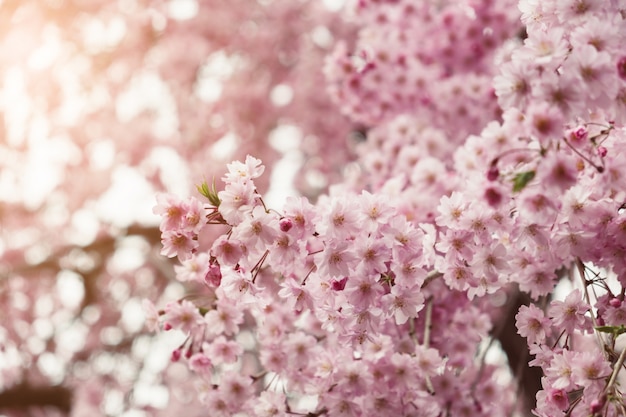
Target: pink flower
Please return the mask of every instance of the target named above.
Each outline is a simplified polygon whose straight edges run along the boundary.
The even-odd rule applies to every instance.
[[[213,389],[208,389],[201,397],[203,403],[207,408],[211,410],[212,414],[218,417],[232,417],[236,412],[237,408],[235,408],[235,405],[227,403],[225,396],[222,391]]]
[[[292,220],[294,229],[289,232],[296,237],[311,236],[315,231],[315,225],[314,220],[317,208],[312,205],[306,198],[302,197],[297,198],[291,196],[286,199],[284,207],[284,213],[285,217]]]
[[[498,98],[498,103],[505,109],[516,107],[523,109],[528,104],[531,94],[531,82],[537,75],[535,68],[529,62],[519,59],[503,64],[500,69],[500,75],[495,76],[493,83],[496,94]]]
[[[286,407],[286,401],[285,394],[279,392],[269,391],[262,391],[254,407],[254,412],[256,417],[276,417],[285,415]]]
[[[564,122],[564,118],[560,110],[556,107],[544,102],[530,104],[527,110],[529,129],[538,140],[543,148],[547,147],[551,140],[558,139],[562,134]]]
[[[265,168],[260,160],[249,155],[247,155],[244,163],[237,161],[227,164],[228,172],[222,180],[228,184],[240,182],[244,182],[248,180],[260,177],[263,173]]]
[[[464,200],[462,193],[455,191],[449,196],[441,196],[437,210],[440,214],[436,217],[436,221],[439,226],[443,226],[452,227],[458,224],[461,217],[467,208],[468,202]]]
[[[553,290],[557,280],[557,277],[554,271],[550,269],[547,269],[543,266],[534,264],[526,267],[524,270],[517,272],[517,279],[522,290],[530,293],[531,297],[536,300],[539,297],[547,294]]]
[[[545,368],[544,372],[551,382],[552,387],[556,389],[561,389],[568,391],[572,389],[576,386],[573,379],[573,371],[576,367],[576,353],[565,349],[561,354],[555,354],[552,359],[549,367]]]
[[[331,201],[327,212],[319,216],[316,221],[318,232],[326,237],[339,240],[351,237],[358,234],[361,229],[361,217],[354,200],[336,198]]]
[[[183,301],[170,303],[166,306],[165,310],[164,321],[174,328],[181,330],[184,332],[191,332],[204,323],[204,318],[199,314],[198,307],[188,300],[181,300]]]
[[[221,265],[227,265],[234,266],[239,262],[243,255],[242,244],[238,240],[229,238],[229,237],[222,235],[214,242],[211,251],[212,255],[216,258]]]
[[[539,166],[537,172],[537,177],[547,189],[552,189],[556,191],[564,192],[576,183],[578,176],[578,172],[576,166],[576,162],[573,157],[567,156],[562,153],[551,153],[546,156]]]
[[[473,275],[470,268],[466,266],[461,262],[452,262],[447,264],[443,276],[444,281],[448,287],[454,290],[463,291],[467,290],[470,285],[476,283],[476,279]]]
[[[235,305],[232,301],[221,297],[217,302],[216,308],[207,312],[204,317],[208,332],[213,335],[231,335],[236,334],[239,330],[239,325],[243,323],[243,311]]]
[[[576,289],[567,296],[564,301],[555,300],[551,302],[548,313],[554,325],[571,333],[575,330],[591,330],[590,318],[586,316],[590,309],[589,305],[583,301],[581,291]]]
[[[252,181],[228,183],[223,191],[217,192],[221,202],[218,210],[226,222],[234,227],[241,222],[251,211],[255,202],[255,187]]]
[[[142,300],[142,305],[145,316],[145,324],[148,331],[153,332],[159,329],[159,312],[151,301],[147,299]]]
[[[303,253],[305,253],[304,242],[296,238],[289,233],[280,233],[276,238],[268,256],[268,260],[278,272],[284,272],[286,274],[292,272],[294,264],[302,263]]]
[[[356,254],[360,260],[357,269],[363,273],[382,273],[386,271],[387,267],[386,263],[390,261],[391,255],[391,251],[384,239],[376,238],[370,236],[365,239],[358,240],[356,243]]]
[[[474,249],[473,236],[468,230],[448,229],[444,235],[437,242],[435,247],[439,251],[444,254],[447,260],[452,260],[469,259],[472,257],[472,253]]]
[[[611,365],[601,352],[597,349],[590,350],[581,352],[577,352],[575,359],[572,363],[573,375],[573,382],[581,386],[588,386],[592,384],[600,383],[611,375],[612,371]]]
[[[543,67],[552,68],[557,68],[568,54],[569,44],[564,38],[565,31],[562,27],[556,26],[542,30],[531,31],[528,38],[526,38],[524,42],[525,47],[520,50],[521,53],[519,59],[523,58],[525,62],[532,62]]]
[[[601,5],[592,0],[561,0],[556,3],[556,14],[562,24],[563,23],[575,24],[584,20],[587,16],[597,14],[601,9]]]
[[[536,80],[533,84],[533,94],[536,99],[546,102],[550,105],[558,107],[562,114],[566,117],[574,117],[580,115],[582,116],[586,110],[584,95],[585,90],[582,80],[575,75],[567,73],[559,74],[548,72],[544,72]]]
[[[193,197],[189,197],[183,204],[184,214],[181,220],[181,229],[197,234],[205,225],[205,211],[201,202],[197,199]]]
[[[278,220],[276,215],[272,213],[267,213],[262,206],[256,206],[249,217],[248,215],[235,229],[234,235],[249,247],[258,247],[262,249],[273,244],[278,234]]]
[[[348,278],[344,292],[349,302],[358,309],[367,308],[375,304],[384,291],[383,287],[372,276],[362,275],[355,275]]]
[[[189,359],[189,366],[193,371],[205,376],[209,376],[210,378],[212,367],[212,361],[203,353],[199,352],[192,355]]]
[[[417,345],[415,351],[415,360],[417,364],[417,368],[421,371],[422,375],[433,377],[441,371],[444,364],[444,360],[438,350],[433,348],[426,348],[422,345]]]
[[[355,402],[353,397],[345,394],[336,390],[334,392],[330,392],[324,395],[320,400],[321,404],[325,406],[328,410],[329,415],[340,417],[356,417],[362,415],[361,407]]]
[[[382,299],[383,303],[387,306],[388,311],[395,317],[395,324],[400,325],[407,323],[408,319],[417,317],[418,312],[424,307],[424,297],[418,286],[409,287],[405,287],[398,285],[393,285],[390,293],[383,296]]]
[[[241,345],[235,341],[228,340],[223,336],[219,336],[211,342],[203,344],[203,350],[215,365],[219,365],[227,363],[234,363],[243,354],[243,349]]]
[[[163,246],[160,252],[161,254],[170,258],[177,256],[181,261],[185,261],[191,259],[197,247],[199,246],[197,240],[188,232],[183,232],[167,230],[162,233],[162,244]]]
[[[280,374],[287,368],[288,360],[286,353],[283,349],[281,344],[273,343],[266,347],[260,352],[259,359],[264,368],[270,371],[275,373]]]
[[[222,278],[219,289],[225,297],[242,305],[249,304],[259,304],[266,301],[257,298],[257,295],[260,291],[258,286],[252,281],[252,277],[242,268],[236,269],[226,268],[222,268]]]
[[[353,252],[350,244],[346,242],[330,241],[321,253],[315,255],[315,262],[317,266],[319,274],[324,276],[337,277],[349,276],[354,269],[358,258],[356,254]]]
[[[167,231],[178,230],[181,222],[186,212],[182,201],[175,196],[170,194],[160,193],[156,195],[157,204],[153,209],[153,213],[163,216],[160,226],[160,231]]]
[[[527,339],[528,344],[543,343],[550,328],[550,320],[546,318],[542,310],[538,308],[533,304],[528,305],[530,306],[521,306],[515,318],[519,334]]]
[[[209,265],[209,256],[205,253],[199,253],[194,255],[190,258],[180,263],[183,265],[175,265],[174,269],[176,273],[176,278],[182,282],[192,281],[203,282],[208,271]]]
[[[498,276],[504,274],[508,269],[507,252],[505,248],[502,244],[496,244],[491,247],[484,246],[477,250],[472,260],[471,264],[474,273],[480,276],[484,275],[490,278],[497,279]]]
[[[568,396],[566,391],[562,389],[556,389],[552,388],[554,389],[549,389],[547,395],[547,399],[549,403],[555,406],[560,410],[566,410],[569,406],[569,401]]]
[[[220,383],[219,390],[222,394],[225,402],[231,405],[234,410],[240,409],[244,404],[254,393],[254,389],[253,382],[251,378],[234,371],[227,371],[222,373],[222,377]]]
[[[605,106],[609,103],[606,99],[615,97],[615,93],[618,85],[618,80],[615,73],[615,68],[610,54],[605,51],[598,51],[593,45],[583,45],[572,50],[570,57],[565,63],[565,71],[570,71],[578,77],[583,83],[584,90],[590,99],[595,100],[604,96],[604,102],[594,102]]]
[[[300,312],[304,310],[304,308],[310,309],[314,309],[314,304],[310,294],[305,287],[299,283],[296,279],[288,277],[281,283],[281,288],[277,295],[282,298],[283,298],[288,305],[295,311]]]
[[[388,205],[388,201],[384,200],[381,196],[374,195],[364,190],[359,197],[359,207],[368,225],[368,230],[373,231],[387,222],[394,212],[394,209]]]

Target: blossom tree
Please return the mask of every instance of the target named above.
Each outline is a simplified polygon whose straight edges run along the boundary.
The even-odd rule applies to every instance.
[[[624,130],[626,94],[626,6],[621,0],[461,0],[350,0],[336,13],[331,1],[71,0],[24,0],[0,2],[2,24],[2,107],[4,119],[0,184],[1,216],[0,415],[66,415],[369,416],[455,416],[459,415],[626,416],[623,394],[625,355],[625,236]],[[282,153],[295,152],[301,167],[294,184],[301,194],[279,202],[266,196]],[[152,210],[138,211],[143,192],[150,196]],[[157,340],[175,345],[164,353]]]
[[[186,199],[160,194],[154,212],[162,216],[162,255],[180,260],[176,278],[198,284],[194,299],[184,298],[151,308],[151,324],[166,331],[179,330],[187,337],[172,353],[173,362],[184,362],[196,375],[199,398],[215,415],[403,416],[510,415],[532,413],[538,416],[626,416],[623,390],[626,349],[624,345],[625,245],[624,97],[626,93],[624,3],[568,0],[550,2],[520,1],[518,5],[496,1],[430,2],[361,0],[350,3],[343,13],[359,28],[355,42],[337,43],[324,68],[329,92],[338,109],[357,125],[364,136],[350,170],[315,201],[291,196],[282,206],[270,207],[255,184],[266,168],[254,155],[229,164],[221,183],[200,182],[197,196]],[[218,226],[226,229],[222,236],[205,241],[204,234]],[[525,341],[522,345],[510,335],[512,325]]]

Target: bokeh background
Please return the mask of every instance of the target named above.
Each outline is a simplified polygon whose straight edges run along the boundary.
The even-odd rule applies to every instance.
[[[174,280],[173,262],[160,255],[159,219],[152,212],[156,192],[169,191],[185,197],[194,191],[196,183],[221,177],[227,163],[251,153],[276,169],[259,184],[274,202],[295,191],[313,197],[339,176],[352,155],[359,128],[335,110],[324,87],[324,61],[339,37],[350,42],[355,30],[339,13],[344,1],[259,0],[3,0],[0,9],[0,416],[141,416],[206,415],[196,400],[195,388],[185,366],[170,365],[170,350],[181,342],[181,334],[151,332],[145,327],[142,300],[172,300],[194,293]]]

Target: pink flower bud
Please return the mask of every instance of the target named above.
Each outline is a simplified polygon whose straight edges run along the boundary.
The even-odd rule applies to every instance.
[[[220,266],[215,263],[211,263],[205,276],[205,282],[212,286],[217,287],[221,284],[221,280],[222,276]]]
[[[332,289],[336,291],[340,291],[344,290],[347,281],[347,277],[345,277],[338,281],[336,280],[335,279],[332,283]]]
[[[284,232],[288,232],[293,226],[293,223],[291,219],[289,218],[284,218],[279,221],[280,230]]]
[[[499,206],[502,200],[502,194],[495,188],[486,188],[484,196],[490,206],[495,207]]]
[[[588,132],[585,126],[580,126],[576,128],[573,133],[578,140],[583,140],[587,138]]]
[[[622,302],[620,299],[616,298],[612,298],[609,302],[610,306],[615,307],[613,308],[618,308],[621,306]]]
[[[621,57],[617,63],[617,69],[619,77],[625,80],[626,80],[626,56],[622,57]]]
[[[181,349],[179,348],[173,351],[171,355],[171,360],[172,362],[176,362],[180,360],[181,356]]]
[[[170,323],[166,322],[165,322],[163,326],[163,329],[166,331],[168,331],[172,329],[172,327]]]
[[[604,405],[604,402],[598,399],[594,399],[590,404],[590,411],[592,415],[596,415],[595,414],[600,412],[602,409]]]
[[[560,389],[549,389],[549,398],[550,402],[556,405],[559,409],[564,410],[569,407],[569,402],[567,394],[564,390]]]
[[[581,125],[573,129],[570,129],[567,133],[567,134],[569,138],[575,145],[579,145],[580,144],[585,140],[587,139],[588,135],[588,131],[586,127]]]
[[[608,151],[604,146],[600,146],[597,148],[597,152],[600,157],[605,157],[607,155]]]
[[[499,171],[497,167],[495,166],[491,166],[488,171],[487,174],[487,179],[490,181],[494,181],[498,179],[499,175]]]

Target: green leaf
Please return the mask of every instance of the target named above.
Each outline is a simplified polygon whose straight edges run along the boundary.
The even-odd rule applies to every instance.
[[[626,328],[623,324],[619,326],[599,326],[595,327],[596,330],[600,332],[614,334],[612,335],[617,336],[621,334],[626,333]]]
[[[198,192],[210,201],[211,204],[216,207],[220,207],[219,206],[221,202],[218,196],[215,185],[214,179],[210,189],[209,186],[205,180],[202,184],[196,186]]]
[[[197,185],[196,187],[198,192],[202,195],[208,199],[210,199],[210,191],[208,187],[208,185],[205,180],[201,185]]]
[[[535,176],[535,171],[528,171],[519,173],[514,177],[513,182],[513,191],[518,192],[525,188],[525,187]]]
[[[218,193],[215,186],[215,178],[213,178],[213,179],[210,196],[209,199],[212,204],[216,207],[219,207],[221,201],[218,196]]]

